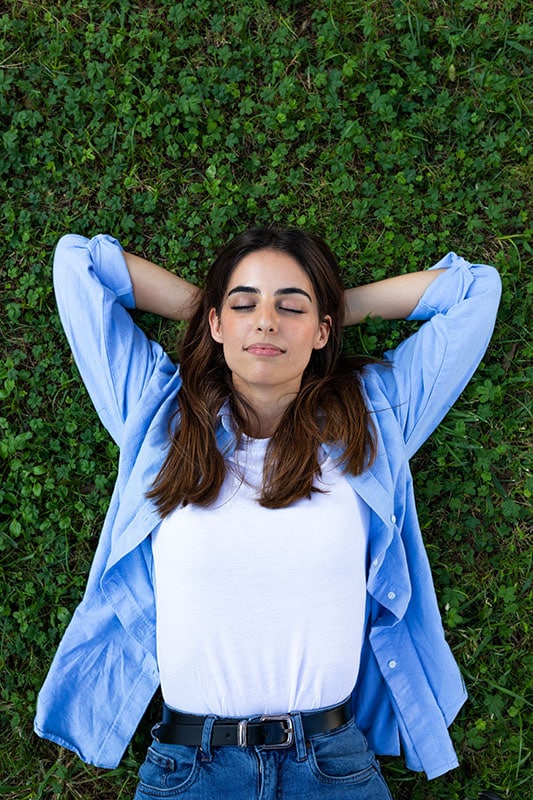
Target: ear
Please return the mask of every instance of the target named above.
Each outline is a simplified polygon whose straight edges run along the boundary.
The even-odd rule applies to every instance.
[[[208,319],[212,338],[217,342],[223,344],[223,339],[221,329],[221,323],[215,308],[211,308],[209,312]]]
[[[322,349],[327,343],[329,339],[331,328],[332,321],[330,316],[327,314],[319,324],[319,328],[316,340],[315,341],[314,349]]]

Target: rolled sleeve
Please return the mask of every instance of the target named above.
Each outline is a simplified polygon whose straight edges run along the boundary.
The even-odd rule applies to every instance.
[[[135,302],[131,280],[119,241],[108,235],[102,234],[96,236],[88,242],[88,250],[92,255],[92,259],[95,270],[101,282],[115,294],[119,303],[129,309],[135,309]]]
[[[498,272],[494,267],[482,264],[471,264],[463,258],[451,252],[428,270],[446,270],[439,278],[431,283],[407,320],[427,320],[439,313],[446,313],[455,306],[471,296],[479,299],[483,298],[480,310],[485,309],[487,315],[486,320],[489,326],[489,339],[493,328],[501,294],[501,281]]]
[[[175,371],[175,366],[160,346],[148,338],[135,323],[128,310],[135,307],[132,284],[120,244],[112,236],[100,235],[90,239],[70,233],[59,240],[54,257],[54,286],[60,318],[78,368],[100,418],[116,442],[120,445],[126,420],[140,400],[154,376],[163,372],[167,375]]]
[[[385,361],[393,368],[385,367],[378,370],[388,398],[402,428],[408,456],[412,456],[437,426],[463,390],[478,366],[488,346],[494,327],[501,291],[499,275],[494,268],[486,265],[473,265],[451,252],[432,269],[446,269],[428,288],[410,316],[410,320],[427,320],[417,332],[400,344],[398,348],[385,354]]]
[[[70,289],[70,285],[68,280],[69,274],[74,267],[73,260],[88,254],[90,258],[90,267],[94,272],[100,283],[108,287],[115,296],[120,304],[129,309],[135,308],[135,303],[131,279],[122,253],[122,249],[118,240],[106,234],[100,234],[91,239],[75,234],[67,234],[60,239],[57,245],[54,258],[55,287],[58,298],[64,295],[68,296]]]

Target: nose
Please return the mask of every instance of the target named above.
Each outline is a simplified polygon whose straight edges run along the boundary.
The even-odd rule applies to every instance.
[[[273,323],[263,321],[259,321],[257,324],[257,331],[260,332],[274,332],[274,327],[275,327]]]
[[[277,329],[277,324],[275,310],[264,306],[258,309],[256,323],[256,330],[259,332],[273,332]]]

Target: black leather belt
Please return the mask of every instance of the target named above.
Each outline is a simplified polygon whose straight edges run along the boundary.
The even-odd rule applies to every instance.
[[[241,747],[260,746],[266,749],[291,747],[294,740],[294,720],[290,713],[280,715],[267,715],[253,719],[217,718],[212,729],[211,746],[237,746]],[[164,705],[162,721],[152,728],[152,735],[156,741],[163,743],[196,746],[201,746],[203,729],[207,717],[176,712]],[[305,712],[301,714],[304,732],[306,739],[312,735],[331,731],[349,722],[354,717],[350,698],[343,703],[329,710]]]

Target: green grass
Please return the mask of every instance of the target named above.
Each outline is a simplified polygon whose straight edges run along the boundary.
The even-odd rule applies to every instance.
[[[530,87],[532,23],[525,0],[395,0],[307,2],[115,1],[46,3],[11,0],[0,14],[0,213],[1,282],[0,443],[1,685],[0,796],[6,800],[131,798],[149,724],[148,716],[118,771],[104,772],[85,766],[75,757],[31,736],[35,697],[60,637],[81,594],[113,481],[117,453],[99,424],[73,366],[57,317],[50,285],[53,245],[64,232],[112,232],[127,246],[201,283],[204,267],[223,241],[245,226],[274,222],[303,225],[322,233],[338,253],[349,284],[428,266],[452,248],[470,260],[494,263],[503,275],[503,300],[494,338],[480,369],[451,413],[413,462],[424,529],[446,628],[467,682],[471,699],[452,728],[462,767],[432,783],[407,771],[399,759],[383,759],[395,800],[472,800],[489,787],[506,798],[525,799],[531,774],[531,529],[528,525],[529,477],[526,448],[532,425],[527,383],[531,361],[527,272],[532,262],[528,217],[531,182]],[[371,323],[353,332],[351,346],[377,354],[404,334],[406,325]],[[148,318],[145,325],[171,343],[175,329]]]

